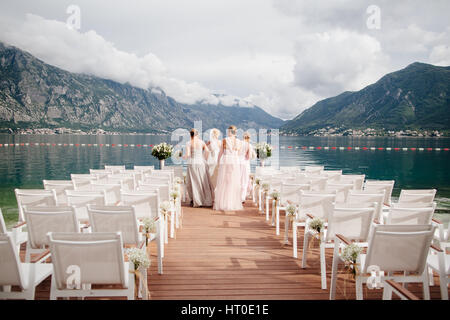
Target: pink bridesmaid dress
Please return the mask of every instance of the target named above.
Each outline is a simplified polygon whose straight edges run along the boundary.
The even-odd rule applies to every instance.
[[[214,210],[233,211],[243,209],[241,195],[241,164],[239,155],[239,151],[241,147],[241,141],[237,139],[234,141],[228,136],[222,144],[219,158],[217,184],[215,190]]]

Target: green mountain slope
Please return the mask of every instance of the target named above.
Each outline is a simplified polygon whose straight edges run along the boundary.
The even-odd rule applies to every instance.
[[[281,131],[288,133],[306,134],[314,130],[328,127],[340,127],[356,129],[370,128],[384,128],[390,130],[419,129],[429,129],[446,130],[450,129],[450,67],[440,67],[416,62],[401,70],[386,75],[376,82],[357,92],[345,92],[335,97],[329,98],[318,102],[281,127]]]

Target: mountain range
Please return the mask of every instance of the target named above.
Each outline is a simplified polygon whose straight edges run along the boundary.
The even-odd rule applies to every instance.
[[[415,62],[403,69],[383,76],[379,81],[356,92],[345,92],[336,96],[318,102],[298,115],[292,120],[285,123],[279,130],[285,133],[292,134],[307,134],[316,130],[329,127],[334,128],[360,129],[369,128],[391,130],[419,129],[450,130],[450,68]]]
[[[190,128],[194,126],[194,121],[203,120],[203,130],[216,127],[223,132],[231,123],[242,129],[279,128],[285,121],[272,116],[259,107],[241,107],[237,104],[233,106],[196,104],[190,105],[179,103],[159,89],[143,89],[90,75],[69,72],[45,63],[30,54],[15,47],[9,46],[0,42],[0,128],[47,128],[63,127],[75,129],[86,129],[99,128],[110,131],[134,132],[166,133],[178,128]]]

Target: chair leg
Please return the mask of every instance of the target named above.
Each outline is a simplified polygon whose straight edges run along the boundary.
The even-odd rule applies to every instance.
[[[424,300],[430,300],[429,280],[428,277],[428,271],[425,269],[422,275],[423,279],[422,284],[423,282],[423,292]]]
[[[434,278],[433,269],[429,267],[428,266],[429,278],[429,284],[430,286],[434,286]]]
[[[290,220],[287,214],[285,216],[285,222],[284,239],[284,244],[288,244],[289,243],[288,239],[288,235],[290,223]]]
[[[57,300],[56,291],[57,290],[55,281],[55,277],[53,274],[51,277],[51,283],[50,296],[50,300]]]
[[[292,237],[293,247],[293,257],[296,258],[297,258],[297,225],[294,221],[292,225],[293,229]]]
[[[258,209],[261,213],[262,209],[262,193],[260,189],[258,187]]]
[[[303,242],[302,259],[302,268],[306,268],[307,262],[307,256],[309,244],[310,238],[309,233],[305,230]]]
[[[320,255],[321,273],[321,281],[322,289],[327,289],[326,269],[325,245],[321,243],[320,246]]]
[[[269,199],[267,195],[266,194],[265,201],[265,206],[266,216],[266,220],[269,221]]]
[[[271,223],[273,227],[275,224],[275,214],[274,205],[275,207],[274,202],[274,200],[272,200],[272,204],[271,215],[272,219]]]
[[[441,294],[441,299],[444,300],[449,300],[448,293],[448,282],[447,277],[448,277],[444,269],[444,272],[443,273],[442,270],[439,273],[440,288]]]
[[[357,275],[355,283],[356,295],[356,299],[359,300],[363,300],[363,295],[362,278],[358,276]]]
[[[335,244],[334,249],[332,267],[332,271],[330,287],[330,295],[329,299],[331,300],[335,300],[336,286],[337,277],[337,273],[339,262],[339,258],[338,254],[339,246]]]
[[[276,217],[276,235],[280,235],[280,225],[279,212],[279,208],[276,204],[275,208],[276,207],[275,211]]]
[[[168,226],[168,221],[167,216],[164,220],[164,240],[165,244],[168,244],[168,235],[169,231]]]
[[[174,210],[171,210],[170,228],[170,238],[174,238],[175,228],[175,214]]]
[[[156,240],[157,250],[158,269],[158,274],[163,274],[162,257],[161,242],[159,236],[158,236]]]
[[[392,288],[390,286],[386,285],[385,285],[383,290],[383,294],[382,299],[385,300],[392,300]]]

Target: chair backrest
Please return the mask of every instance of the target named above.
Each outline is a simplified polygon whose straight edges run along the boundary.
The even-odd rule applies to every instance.
[[[71,179],[73,183],[74,187],[74,190],[90,190],[91,186],[91,181],[97,181],[98,177],[96,175],[86,174],[71,174]]]
[[[78,191],[66,190],[68,201],[68,205],[75,207],[75,211],[79,220],[88,220],[87,206],[88,204],[95,205],[105,205],[105,191],[101,190],[95,191]]]
[[[402,189],[398,200],[399,203],[408,203],[421,202],[426,203],[426,202],[430,203],[433,202],[436,194],[436,189],[420,190],[408,190]]]
[[[137,186],[137,182],[142,180],[144,176],[144,174],[139,170],[122,170],[121,169],[120,174],[130,174],[134,176],[134,180]]]
[[[275,168],[271,167],[255,167],[255,177],[258,177],[264,175],[270,175],[272,174],[276,171]]]
[[[73,207],[40,207],[24,206],[24,213],[27,224],[28,239],[30,247],[35,249],[42,248],[48,245],[47,232],[79,232],[79,226],[76,214]]]
[[[154,166],[136,166],[135,164],[134,169],[135,170],[141,171],[144,174],[151,174],[153,169],[155,171]]]
[[[327,180],[325,191],[328,192],[336,192],[336,203],[342,203],[346,202],[349,191],[353,189],[354,185],[352,184],[335,183],[328,181]]]
[[[97,180],[102,181],[106,180],[108,176],[109,175],[115,173],[111,170],[99,169],[90,169],[90,174],[96,176],[97,178]]]
[[[301,168],[298,166],[280,166],[280,170],[281,172],[290,173],[299,173],[301,172]]]
[[[270,188],[273,192],[275,190],[280,191],[283,183],[284,182],[287,180],[287,177],[281,177],[277,176],[272,178],[270,182]]]
[[[159,190],[153,191],[135,191],[131,192],[121,191],[121,205],[128,206],[133,206],[137,217],[139,219],[147,217],[156,218],[160,216],[160,199]]]
[[[280,197],[280,201],[282,205],[286,205],[289,203],[298,205],[299,203],[300,205],[300,192],[301,190],[308,191],[311,189],[309,184],[299,184],[283,183],[281,186]]]
[[[328,181],[333,182],[338,182],[340,178],[342,175],[342,170],[324,170],[322,173],[322,175],[328,178]]]
[[[328,217],[328,224],[325,241],[329,242],[329,241],[333,240],[336,234],[340,234],[351,240],[367,243],[375,211],[375,207],[369,208],[353,208],[335,207],[330,213]]]
[[[25,279],[23,273],[22,268],[16,247],[10,234],[5,234],[1,233],[0,236],[0,286],[6,285],[19,286],[24,289],[29,285],[27,279]]]
[[[324,166],[305,166],[304,171],[308,173],[320,173],[324,170]]]
[[[364,190],[369,191],[374,193],[378,193],[382,190],[385,190],[385,195],[384,204],[389,205],[391,204],[391,197],[393,189],[395,182],[395,180],[379,180],[381,181],[373,180],[367,180],[364,186]]]
[[[108,205],[116,205],[120,200],[120,192],[122,188],[122,186],[120,182],[118,182],[114,184],[108,184],[96,182],[92,182],[91,185],[91,190],[94,191],[104,191],[105,195],[105,204]]]
[[[74,189],[73,182],[70,180],[43,180],[44,189],[47,190],[55,190],[56,195],[57,205],[66,205],[67,203],[67,198],[65,192],[65,190],[72,190]]]
[[[109,175],[106,181],[106,183],[111,184],[121,183],[122,188],[130,191],[135,190],[135,179],[133,175],[125,174],[118,174],[118,173],[113,175]]]
[[[314,191],[325,191],[327,180],[327,178],[325,177],[307,177],[307,179],[309,182],[311,186],[311,190]]]
[[[389,272],[401,271],[422,274],[424,270],[430,246],[435,230],[435,226],[429,225],[375,225],[370,239],[364,266],[362,272],[367,274],[367,268],[372,265],[378,266],[386,274]]]
[[[140,181],[141,183],[148,184],[156,183],[159,184],[170,184],[170,178],[168,177],[163,176],[145,175],[142,181]]]
[[[354,185],[354,190],[362,190],[363,188],[365,177],[365,175],[364,174],[360,175],[347,175],[345,174],[340,176],[339,181],[341,183],[353,183]]]
[[[174,172],[171,170],[155,170],[153,171],[152,172],[151,177],[158,178],[167,178],[169,179],[169,183],[172,185],[174,181]]]
[[[374,219],[376,219],[380,221],[382,213],[383,205],[385,197],[385,189],[378,193],[371,193],[368,191],[364,191],[350,190],[348,194],[346,203],[353,204],[351,203],[358,204],[373,203],[377,203],[377,207],[376,207]]]
[[[335,202],[336,194],[334,193],[328,193],[300,190],[300,206],[298,212],[298,218],[302,218],[306,217],[306,214],[311,214],[319,218],[326,220],[328,219],[328,215],[333,209],[333,203]]]
[[[0,234],[5,233],[7,233],[7,230],[3,215],[1,208],[0,209]]]
[[[90,224],[93,232],[122,232],[122,240],[124,245],[134,245],[138,246],[140,240],[138,223],[135,210],[132,206],[95,206],[87,205]]]
[[[73,266],[77,266],[81,270],[80,275],[80,284],[119,284],[125,287],[127,283],[126,280],[129,271],[125,267],[122,237],[120,232],[114,233],[49,233],[48,235],[51,253],[56,287],[61,290],[66,288],[67,278],[72,274],[67,272],[68,267]]]
[[[184,171],[182,166],[166,166],[162,169],[165,170],[173,170],[174,174],[174,177],[180,177],[178,178],[183,179],[183,173]]]
[[[23,210],[23,205],[36,206],[56,206],[57,203],[55,190],[31,189],[15,189],[15,194],[18,206],[19,214],[19,221],[25,221]]]
[[[168,184],[156,183],[158,182],[154,183],[140,183],[138,189],[138,191],[142,192],[149,191],[153,191],[158,190],[159,192],[160,201],[169,201],[170,199],[170,187]]]
[[[113,174],[118,173],[122,170],[126,170],[125,165],[105,165],[105,170],[108,170],[113,172]]]
[[[435,205],[431,206],[432,207],[418,208],[392,207],[390,208],[385,224],[403,224],[401,225],[417,224],[421,225],[430,224],[435,210]]]

